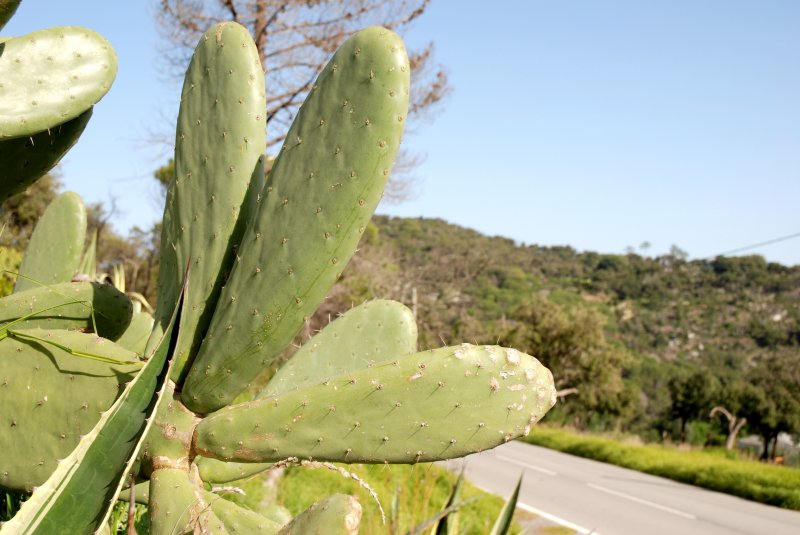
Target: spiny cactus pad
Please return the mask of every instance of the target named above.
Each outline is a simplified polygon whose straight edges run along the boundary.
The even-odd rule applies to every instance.
[[[193,462],[197,467],[201,478],[204,482],[215,484],[221,484],[228,483],[249,477],[264,471],[271,467],[273,463],[240,463],[226,462],[211,458],[197,456]]]
[[[330,379],[314,386],[297,389],[276,397],[262,399],[225,408],[207,417],[196,428],[194,446],[198,454],[223,460],[246,462],[273,462],[290,457],[347,462],[384,463],[410,463],[459,457],[489,448],[526,434],[555,402],[555,391],[551,373],[532,357],[512,349],[464,344],[414,354]]]
[[[67,122],[28,136],[4,140],[0,140],[0,202],[14,195],[23,191],[31,184],[44,175],[58,163],[66,152],[73,146],[82,133],[92,114],[92,107],[79,116]]]
[[[117,58],[110,44],[96,32],[84,28],[72,26],[63,26],[34,32],[20,37],[10,38],[3,43],[3,52],[0,56],[0,139],[29,136],[56,126],[79,116],[99,101],[109,89],[115,77],[117,69]]]
[[[188,303],[181,320],[173,377],[178,379],[185,374],[184,367],[192,352],[199,344],[210,320],[219,291],[230,269],[244,226],[238,219],[255,168],[263,171],[260,160],[266,144],[266,113],[264,75],[257,50],[247,29],[237,23],[220,23],[208,30],[200,39],[185,77],[176,133],[175,174],[169,188],[164,214],[159,281],[159,299],[156,321],[162,324],[169,319],[185,267],[190,263]]]
[[[126,330],[131,320],[132,306],[128,297],[109,284],[82,282],[69,282],[34,288],[9,295],[0,299],[0,328],[25,316],[31,316],[14,324],[14,328],[35,328],[77,330],[93,332],[94,328],[91,314],[93,310],[98,334],[113,341]]]
[[[409,83],[409,64],[401,38],[384,28],[369,28],[354,35],[342,45],[320,75],[290,129],[282,149],[271,170],[260,209],[253,224],[247,228],[231,277],[223,290],[207,336],[185,382],[183,398],[188,407],[204,414],[228,404],[281,352],[321,302],[356,249],[357,243],[381,196],[399,145],[407,110]]]
[[[65,192],[54,199],[47,208],[33,231],[19,270],[19,276],[13,291],[18,292],[45,285],[71,281],[80,264],[84,245],[87,224],[85,207],[79,195],[73,192]]]
[[[280,394],[289,390],[321,382],[328,378],[334,377],[379,363],[391,356],[401,356],[415,353],[417,349],[417,326],[411,311],[403,303],[387,300],[375,300],[363,304],[348,311],[324,328],[297,351],[287,363],[283,365],[261,393],[257,397],[266,397]]]
[[[129,325],[121,335],[115,341],[118,345],[136,353],[142,357],[144,354],[148,338],[153,328],[154,320],[150,314],[145,312],[134,312],[131,318]]]
[[[71,355],[52,345],[20,338],[8,337],[0,341],[0,403],[4,420],[0,424],[0,487],[28,490],[43,483],[55,468],[57,460],[66,457],[78,443],[81,436],[89,431],[100,418],[100,413],[108,409],[117,397],[121,388],[142,368],[138,365],[113,365]],[[27,329],[18,331],[26,335],[49,340],[73,349],[106,356],[122,361],[136,361],[136,355],[92,334],[58,330]]]
[[[354,497],[341,494],[336,494],[315,503],[286,526],[279,531],[279,535],[354,535],[358,533],[362,512],[362,507]]]

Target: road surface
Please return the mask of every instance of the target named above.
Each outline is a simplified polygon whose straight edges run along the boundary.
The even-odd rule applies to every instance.
[[[466,477],[480,487],[502,496],[508,496],[512,491],[520,474],[524,475],[518,506],[582,534],[611,535],[800,535],[800,512],[781,509],[626,469],[566,454],[520,442],[512,441],[493,450],[442,463],[457,471],[466,460]]]

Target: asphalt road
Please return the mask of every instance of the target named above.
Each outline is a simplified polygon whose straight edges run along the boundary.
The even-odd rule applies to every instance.
[[[724,535],[750,534],[755,535],[800,535],[800,512],[784,510],[661,478],[519,442],[511,442],[493,450],[444,463],[456,471],[466,461],[466,475],[473,483],[496,494],[508,497],[521,473],[524,477],[518,506],[582,534],[607,535]]]

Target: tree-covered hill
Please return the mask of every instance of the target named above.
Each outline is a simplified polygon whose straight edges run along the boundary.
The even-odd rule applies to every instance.
[[[459,338],[480,343],[507,343],[534,354],[552,368],[564,398],[552,416],[580,426],[625,429],[654,437],[669,434],[680,440],[694,421],[707,422],[709,409],[722,404],[736,416],[748,416],[748,429],[772,440],[779,431],[800,432],[800,266],[789,267],[765,261],[761,256],[731,257],[689,261],[678,255],[651,257],[578,252],[569,247],[521,246],[506,238],[490,237],[439,220],[378,217],[366,232],[359,252],[316,321],[371,296],[398,299],[416,310],[421,328],[420,346],[435,347]],[[727,422],[717,422],[721,436],[727,432]]]

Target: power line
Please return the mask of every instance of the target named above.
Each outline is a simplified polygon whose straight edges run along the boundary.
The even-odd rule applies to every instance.
[[[800,232],[781,237],[734,249],[717,254],[708,258],[713,258],[717,256],[724,256],[741,252],[784,241],[800,237]]]

